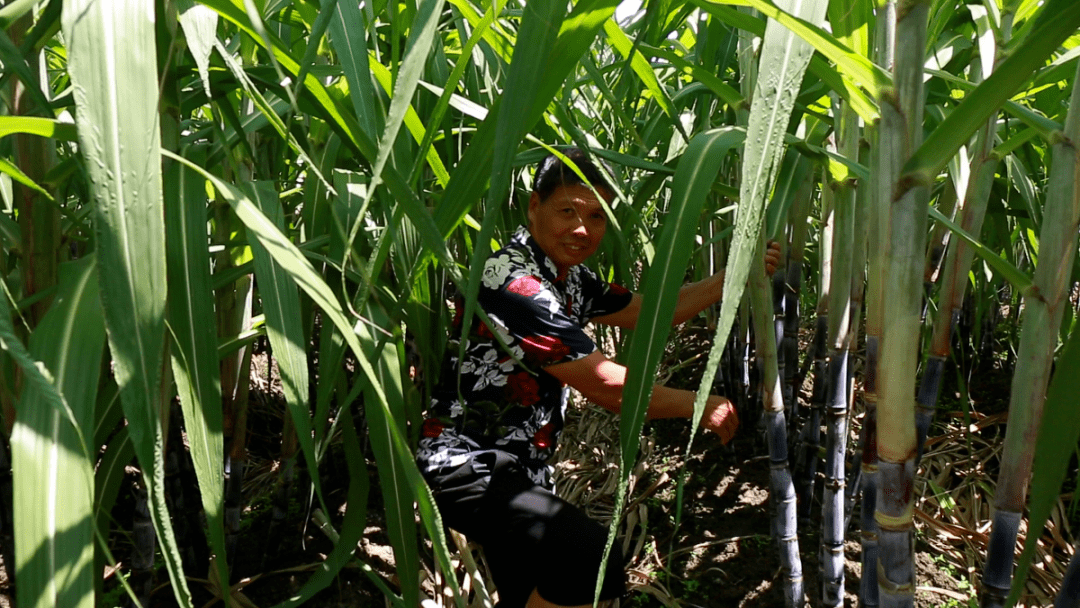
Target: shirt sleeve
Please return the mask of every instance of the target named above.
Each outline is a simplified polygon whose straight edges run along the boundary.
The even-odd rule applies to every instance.
[[[518,271],[509,273],[498,288],[492,288],[488,283],[482,286],[477,300],[495,326],[496,331],[504,334],[511,346],[520,346],[524,361],[527,365],[542,367],[553,364],[581,359],[598,349],[595,344],[578,324],[574,322],[566,312],[566,302],[555,293],[548,284],[537,276],[527,272]]]

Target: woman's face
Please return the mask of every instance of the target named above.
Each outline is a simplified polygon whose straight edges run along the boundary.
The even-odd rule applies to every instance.
[[[570,267],[583,262],[596,251],[606,230],[606,216],[601,203],[593,192],[585,185],[559,186],[546,200],[541,201],[535,191],[531,196],[528,209],[529,230],[534,239],[545,253],[555,264],[561,278]]]

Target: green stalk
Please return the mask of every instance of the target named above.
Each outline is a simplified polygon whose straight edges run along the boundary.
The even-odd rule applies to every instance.
[[[915,384],[920,331],[921,273],[924,250],[928,190],[925,184],[903,184],[889,176],[880,176],[891,187],[888,200],[889,210],[889,231],[884,240],[884,297],[881,356],[878,366],[879,398],[877,414],[878,432],[877,442],[880,478],[875,517],[879,527],[878,582],[881,605],[887,608],[913,606],[915,582],[914,562],[913,491],[916,449],[913,392]],[[895,95],[885,90],[882,94],[882,148],[906,157],[916,148],[921,138],[923,107],[923,62],[929,1],[920,0],[903,4],[898,11],[897,39],[905,42],[896,49],[895,81],[897,88]]]
[[[943,282],[930,350],[919,389],[917,400],[916,424],[918,436],[918,452],[920,457],[939,397],[945,362],[950,352],[953,332],[957,324],[969,282],[968,277],[976,250],[967,240],[952,239],[955,244],[947,252],[945,264],[942,268]],[[994,181],[998,160],[992,153],[995,143],[997,116],[995,112],[977,133],[970,165],[969,177],[962,201],[958,202],[960,206],[959,225],[970,234],[980,235]],[[1014,13],[1008,12],[1002,15],[1002,40],[998,41],[995,51],[999,53],[1009,34]],[[980,28],[991,31],[987,23]]]
[[[875,517],[879,479],[877,451],[877,408],[878,398],[877,377],[884,312],[883,279],[883,238],[888,232],[890,191],[892,181],[899,170],[899,156],[885,149],[883,143],[897,139],[882,140],[882,131],[895,121],[895,112],[889,104],[881,104],[881,119],[869,128],[871,170],[868,196],[866,317],[865,322],[866,360],[863,395],[865,413],[860,434],[861,472],[860,538],[862,569],[859,598],[860,606],[871,608],[879,606],[877,563],[878,559],[879,531]],[[875,54],[879,64],[892,71],[895,47],[896,6],[894,1],[888,0],[876,6]]]
[[[983,580],[982,607],[1002,606],[1010,589],[1016,535],[1026,502],[1032,460],[1064,308],[1069,305],[1068,290],[1076,249],[1076,237],[1080,216],[1080,199],[1076,185],[1078,175],[1076,142],[1080,142],[1080,90],[1074,86],[1063,131],[1055,140],[1039,242],[1039,255],[1032,286],[1024,294],[1024,317],[1010,397],[1009,416],[994,502],[995,510]]]

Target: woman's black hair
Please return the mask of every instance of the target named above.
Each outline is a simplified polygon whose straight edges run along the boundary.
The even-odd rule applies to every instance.
[[[587,185],[572,168],[567,165],[557,156],[551,154],[542,160],[536,169],[533,185],[533,190],[543,202],[560,186]],[[596,190],[604,190],[608,195],[615,193],[604,174],[582,149],[575,147],[559,148],[559,153],[574,163]],[[599,158],[596,162],[600,163],[610,175],[610,167]]]

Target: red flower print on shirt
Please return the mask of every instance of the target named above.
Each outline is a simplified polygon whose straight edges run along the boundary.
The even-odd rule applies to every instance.
[[[621,285],[614,283],[610,283],[609,286],[610,293],[617,295],[621,295],[630,294],[629,290]]]
[[[547,363],[559,361],[570,354],[570,348],[558,338],[549,336],[538,336],[530,336],[523,339],[521,345],[528,358],[543,363]]]
[[[428,438],[435,438],[440,436],[446,426],[439,420],[435,418],[430,418],[425,420],[424,421],[422,427],[422,436]]]
[[[531,297],[542,291],[542,285],[540,281],[537,277],[530,275],[517,278],[506,287],[507,291],[527,297]]]
[[[527,372],[519,372],[508,376],[506,385],[510,401],[519,403],[524,407],[529,407],[535,404],[539,401],[539,383]]]
[[[552,446],[553,442],[552,434],[554,429],[554,424],[549,422],[534,433],[531,442],[537,449],[546,449]]]

